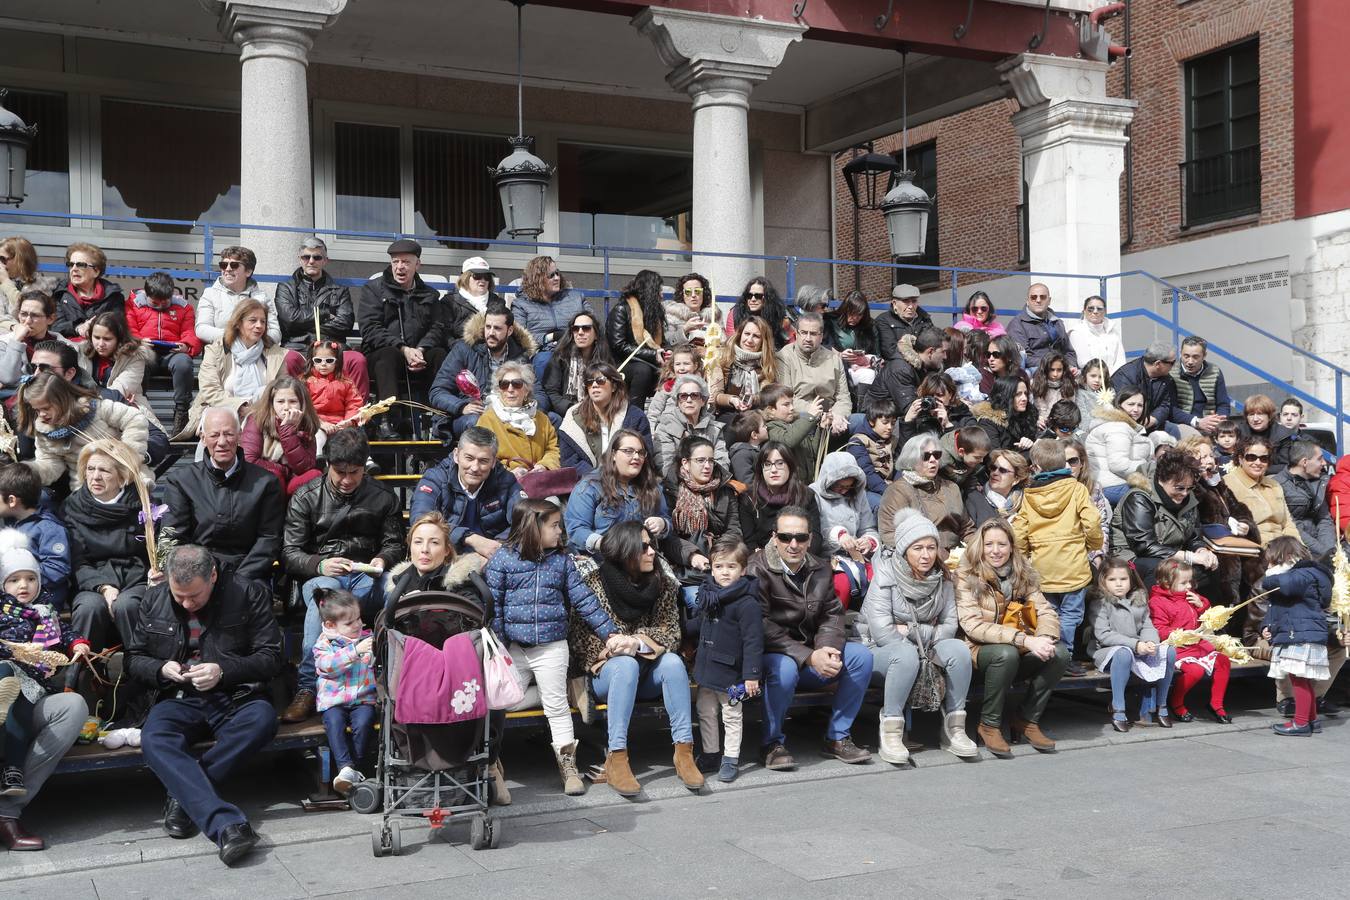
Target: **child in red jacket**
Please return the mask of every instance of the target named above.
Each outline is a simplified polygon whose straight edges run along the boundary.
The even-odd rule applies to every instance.
[[[343,373],[343,345],[333,341],[318,341],[310,345],[308,356],[308,365],[304,373],[304,380],[315,410],[321,422],[320,427],[325,434],[330,434],[339,429],[339,423],[353,418],[363,405],[364,400],[353,383]]]
[[[1201,640],[1196,643],[1177,648],[1176,670],[1168,701],[1173,719],[1183,722],[1193,721],[1195,716],[1186,709],[1185,696],[1207,675],[1211,677],[1210,714],[1221,724],[1231,724],[1232,720],[1225,710],[1224,704],[1231,663],[1207,641]],[[1149,598],[1150,615],[1161,639],[1166,640],[1173,630],[1198,628],[1200,614],[1211,607],[1210,601],[1192,591],[1194,571],[1192,566],[1173,557],[1160,564],[1156,571],[1156,580]]]

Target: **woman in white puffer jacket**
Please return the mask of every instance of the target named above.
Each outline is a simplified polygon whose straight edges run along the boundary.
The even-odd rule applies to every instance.
[[[1097,407],[1085,443],[1089,458],[1105,495],[1114,506],[1128,489],[1127,479],[1132,474],[1145,468],[1153,457],[1153,446],[1140,421],[1146,406],[1143,392],[1128,388],[1116,396],[1111,407]]]
[[[1086,298],[1083,310],[1083,317],[1068,328],[1069,340],[1080,366],[1093,359],[1102,359],[1107,365],[1108,377],[1125,364],[1127,360],[1118,322],[1106,318],[1106,302],[1096,295]]]

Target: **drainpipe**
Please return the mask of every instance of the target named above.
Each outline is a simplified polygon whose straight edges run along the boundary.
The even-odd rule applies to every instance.
[[[1132,123],[1125,128],[1127,143],[1125,147],[1124,162],[1126,202],[1126,235],[1122,243],[1122,249],[1132,246],[1135,234]],[[1132,99],[1132,57],[1127,51],[1123,62],[1124,99]],[[1129,48],[1131,39],[1131,7],[1130,0],[1116,5],[1123,7],[1124,19],[1123,25],[1125,46]],[[1094,11],[1091,15],[1096,16],[1098,11]]]

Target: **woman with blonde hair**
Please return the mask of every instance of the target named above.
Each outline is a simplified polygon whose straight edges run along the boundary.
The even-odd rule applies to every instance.
[[[35,438],[35,457],[27,462],[38,474],[44,484],[51,484],[65,473],[72,491],[79,487],[80,455],[86,445],[101,438],[113,438],[124,442],[138,461],[146,460],[149,433],[147,419],[138,409],[124,404],[102,400],[94,392],[71,383],[55,372],[40,372],[21,387],[17,395],[19,431]],[[141,477],[149,484],[153,482],[153,474],[142,465]]]
[[[38,259],[34,247],[27,239],[20,237],[8,237],[0,241],[0,329],[13,328],[17,323],[21,294],[25,287],[32,285],[38,274]]]
[[[246,299],[238,303],[226,324],[221,338],[207,345],[198,374],[199,389],[190,413],[187,427],[174,439],[187,440],[195,435],[205,408],[218,406],[236,410],[242,420],[269,384],[285,371],[287,351],[277,345],[269,332],[268,309],[260,300]]]
[[[777,360],[769,323],[761,316],[747,316],[738,324],[732,340],[724,342],[720,363],[710,373],[708,385],[712,400],[718,409],[726,411],[743,411],[754,408],[761,388],[775,382]]]

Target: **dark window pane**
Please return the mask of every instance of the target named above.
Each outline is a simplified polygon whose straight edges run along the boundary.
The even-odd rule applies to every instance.
[[[940,264],[938,245],[938,222],[936,198],[937,192],[937,162],[936,143],[932,142],[916,148],[911,148],[908,154],[908,162],[915,173],[914,184],[927,193],[932,203],[927,224],[927,236],[924,253],[921,257],[911,261],[918,265],[935,266]],[[938,281],[939,273],[921,270],[910,272],[896,269],[898,280],[914,283],[929,283]]]
[[[399,128],[340,122],[334,125],[334,158],[336,228],[344,230],[390,232],[401,232]]]
[[[504,237],[504,218],[497,192],[488,171],[511,151],[503,137],[420,130],[413,130],[413,171],[415,232],[456,236],[489,238]],[[483,251],[484,244],[443,242],[442,246]]]
[[[688,154],[569,143],[558,144],[558,170],[560,241],[566,243],[594,243],[599,245],[664,250],[687,250],[691,245],[692,159]]]
[[[1181,168],[1184,202],[1184,222],[1187,226],[1260,211],[1259,44],[1254,40],[1192,61],[1186,64],[1187,106],[1187,158]]]
[[[4,106],[28,124],[37,126],[37,134],[28,154],[25,182],[25,197],[21,207],[42,212],[69,212],[68,110],[66,94],[11,90],[4,101]],[[9,223],[48,224],[57,226],[69,224],[69,220],[5,217],[3,221]]]

